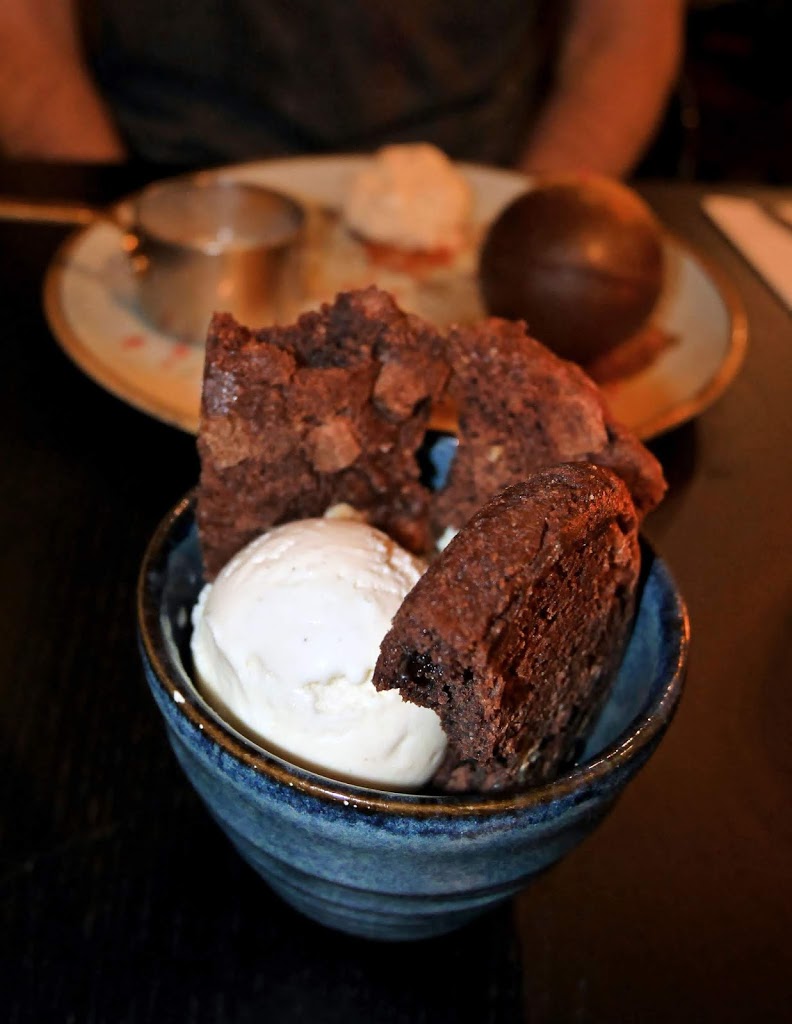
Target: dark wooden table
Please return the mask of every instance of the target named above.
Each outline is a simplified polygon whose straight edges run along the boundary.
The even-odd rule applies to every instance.
[[[42,275],[63,229],[0,224],[0,450],[2,574],[0,578],[0,859],[0,1017],[11,1022],[358,1022],[728,1022],[788,1020],[792,971],[792,387],[792,319],[700,213],[696,188],[658,185],[645,190],[665,222],[721,264],[741,291],[749,315],[750,346],[743,372],[724,397],[701,417],[653,444],[670,480],[671,494],[646,531],[668,560],[689,602],[694,636],[688,686],[679,714],[658,753],[595,836],[508,907],[445,939],[393,947],[326,932],[283,905],[231,850],[178,771],[140,672],[135,643],[132,591],[146,539],[163,513],[197,478],[194,439],[136,412],[92,383],[62,354],[43,320],[40,297]],[[0,190],[108,201],[151,175],[145,168],[106,170],[0,165]]]

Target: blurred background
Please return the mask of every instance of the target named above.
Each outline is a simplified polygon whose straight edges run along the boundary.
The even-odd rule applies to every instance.
[[[638,167],[634,177],[706,182],[739,182],[778,185],[792,185],[792,73],[788,49],[792,33],[792,0],[687,0],[685,50],[678,82],[656,138]]]
[[[792,64],[788,50],[792,32],[792,2],[788,0],[691,0],[687,17],[686,50],[680,79],[658,136],[636,172],[638,177],[662,177],[703,181],[740,181],[784,185],[792,184]]]

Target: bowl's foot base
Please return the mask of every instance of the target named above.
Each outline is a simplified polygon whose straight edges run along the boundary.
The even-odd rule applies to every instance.
[[[388,909],[343,906],[312,894],[307,895],[279,885],[274,885],[270,882],[271,887],[288,903],[294,908],[320,924],[358,937],[386,941],[412,941],[430,938],[446,934],[460,928],[487,910],[491,904],[458,910],[441,909],[436,912],[417,913],[412,906],[404,915]],[[386,897],[390,903],[395,897]]]

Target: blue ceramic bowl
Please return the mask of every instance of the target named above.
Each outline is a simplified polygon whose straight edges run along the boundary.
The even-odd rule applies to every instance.
[[[319,922],[353,934],[383,939],[412,939],[448,932],[521,889],[531,878],[561,858],[594,829],[657,746],[677,706],[683,682],[688,644],[688,622],[684,604],[662,561],[645,550],[644,581],[633,637],[611,696],[577,766],[552,783],[511,795],[429,796],[386,793],[333,781],[292,765],[245,739],[216,715],[196,690],[190,675],[190,611],[201,586],[201,566],[191,498],[187,496],[161,522],[144,556],[139,581],[137,606],[140,647],[147,680],[166,723],[169,740],[185,774],[239,852],[287,902]]]

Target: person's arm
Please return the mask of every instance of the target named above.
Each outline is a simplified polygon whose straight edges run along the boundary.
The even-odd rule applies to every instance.
[[[86,67],[81,49],[74,8],[74,0],[0,0],[0,151],[9,157],[97,161],[115,161],[125,157],[125,147]]]
[[[675,79],[681,55],[684,0],[572,0],[569,29],[562,49],[555,87],[524,150],[518,166],[529,173],[573,171],[590,171],[619,177],[629,172],[639,159],[658,122]]]

